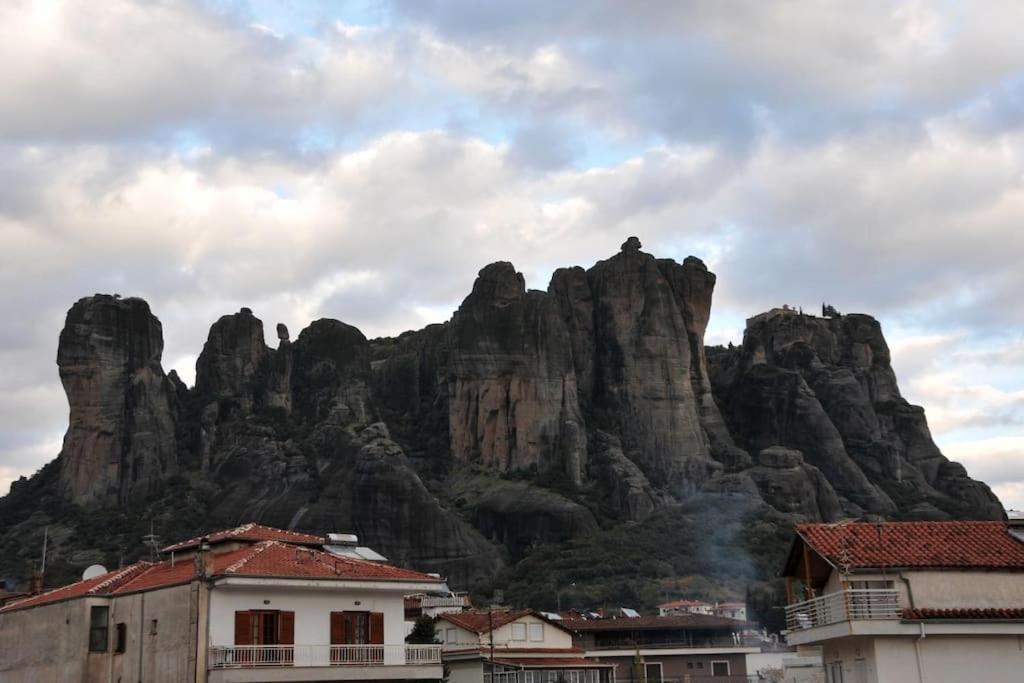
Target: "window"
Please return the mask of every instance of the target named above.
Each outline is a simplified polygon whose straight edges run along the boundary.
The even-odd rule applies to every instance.
[[[544,640],[544,634],[543,630],[544,626],[542,623],[531,623],[529,626],[529,639],[533,642],[540,642]]]
[[[379,612],[345,611],[330,613],[331,665],[383,663],[383,647],[373,647],[384,644],[384,614]]]
[[[842,663],[840,660],[829,664],[826,671],[826,677],[827,683],[844,683]]]
[[[116,623],[115,644],[115,653],[123,653],[126,651],[127,631],[126,623],[122,622]]]
[[[109,630],[109,607],[105,606],[92,606],[90,610],[89,649],[90,652],[105,652],[108,650]]]
[[[446,628],[445,634],[445,642],[451,644],[457,641],[455,628]]]
[[[526,624],[518,623],[512,623],[512,634],[511,639],[514,641],[523,641],[527,640],[527,628]]]
[[[662,683],[662,664],[659,662],[655,663],[645,663],[645,676],[647,683]]]
[[[730,674],[729,661],[711,661],[711,676],[729,676]]]
[[[150,628],[150,635],[154,636],[157,635],[158,629],[158,620],[152,618]]]
[[[686,665],[687,670],[693,670],[694,668],[694,664],[691,660],[690,662],[687,662]]]

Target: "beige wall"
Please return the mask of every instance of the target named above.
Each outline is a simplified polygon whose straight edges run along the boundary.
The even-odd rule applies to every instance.
[[[147,683],[189,683],[195,679],[194,644],[190,639],[190,629],[194,629],[190,610],[194,603],[192,589],[187,585],[138,594],[107,598],[77,599],[0,615],[0,680],[4,683],[111,683],[120,680]],[[108,652],[88,653],[89,608],[94,605],[109,605]],[[115,654],[116,626],[120,621],[126,624],[127,639],[125,654]],[[154,634],[152,623],[153,619],[158,620]]]
[[[843,680],[848,683],[962,683],[974,681],[989,683],[1018,683],[1024,679],[1024,644],[1018,636],[927,636],[922,639],[915,637],[845,638],[827,642],[824,647],[823,660],[826,671],[834,662],[841,661],[843,669]],[[918,648],[920,655],[920,676],[918,666]]]
[[[914,571],[903,573],[910,583],[915,606],[939,608],[950,607],[981,607],[1020,608],[1024,607],[1024,573],[1016,572],[981,571],[964,572],[958,571]]]

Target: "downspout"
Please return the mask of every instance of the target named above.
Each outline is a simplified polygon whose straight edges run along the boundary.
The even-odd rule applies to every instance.
[[[926,638],[925,625],[923,621],[919,621],[920,631],[920,635],[915,641],[915,650],[918,674],[918,683],[924,683],[925,680],[923,673],[922,658],[920,650],[920,644],[922,640]]]
[[[144,644],[145,614],[145,590],[140,595],[141,604],[140,611],[139,638],[139,649],[138,672],[138,683],[142,683],[143,679],[143,666]]]

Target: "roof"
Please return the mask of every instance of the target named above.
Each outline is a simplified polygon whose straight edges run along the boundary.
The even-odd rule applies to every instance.
[[[533,616],[557,627],[565,629],[562,623],[547,618],[532,609],[518,609],[520,610],[470,611],[440,614],[438,618],[449,622],[459,627],[472,632],[479,633],[489,632],[492,628],[496,629],[526,616]]]
[[[734,628],[741,624],[746,623],[739,620],[718,616],[699,614],[689,614],[674,616],[644,616],[636,618],[601,619],[578,619],[566,620],[562,622],[565,627],[578,632],[630,630],[685,629],[710,628]]]
[[[694,600],[680,599],[658,605],[659,608],[664,609],[671,609],[695,606],[702,606],[711,607],[711,604],[700,600]]]
[[[231,541],[256,542],[272,540],[298,545],[307,545],[320,546],[324,544],[325,537],[271,527],[253,523],[247,523],[232,529],[215,531],[203,536],[199,536],[165,547],[162,552],[170,552],[197,547],[201,544],[203,538],[207,538],[209,542],[213,544]]]
[[[741,609],[746,607],[746,604],[742,602],[725,602],[717,604],[716,609]]]
[[[1024,544],[1010,535],[1006,523],[1001,521],[925,521],[919,522],[842,523],[828,524],[801,524],[796,526],[797,536],[834,567],[842,564],[854,569],[893,568],[1001,568],[1024,569]]]
[[[904,620],[926,620],[930,619],[951,620],[1024,620],[1024,608],[909,608],[904,610],[902,615]]]
[[[229,552],[210,556],[213,563],[213,577],[243,577],[298,578],[328,580],[440,582],[437,577],[407,569],[379,563],[335,556],[325,552],[270,540]],[[164,588],[188,583],[196,578],[196,563],[190,559],[173,563],[169,560],[158,563],[142,561],[124,568],[10,603],[0,609],[1,613],[75,598],[93,596],[110,596]]]

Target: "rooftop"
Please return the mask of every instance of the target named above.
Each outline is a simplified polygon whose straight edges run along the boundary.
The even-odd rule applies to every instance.
[[[253,523],[247,523],[232,529],[215,531],[205,535],[192,538],[163,548],[162,552],[171,552],[199,547],[203,538],[207,538],[211,545],[230,541],[257,542],[273,540],[297,545],[322,546],[325,542],[325,537],[271,527]]]
[[[430,575],[381,563],[336,556],[326,552],[272,540],[268,540],[229,552],[210,556],[213,566],[213,577],[246,577],[291,578],[348,581],[402,581],[438,583],[440,579]],[[157,563],[142,561],[118,570],[12,602],[0,609],[5,612],[88,596],[109,596],[158,589],[188,583],[197,578],[195,562],[190,559],[173,563],[169,560]]]
[[[579,632],[629,630],[636,630],[722,628],[734,628],[746,622],[724,617],[700,614],[688,614],[675,616],[645,616],[634,618],[602,619],[574,619],[561,622],[564,627]]]
[[[658,605],[659,608],[664,609],[672,609],[701,606],[711,607],[712,605],[707,602],[699,600],[679,599]]]
[[[490,632],[491,628],[496,629],[526,616],[534,616],[542,620],[562,628],[565,624],[555,621],[551,621],[532,609],[519,609],[517,610],[469,611],[442,614],[437,617],[471,632],[482,633]]]
[[[922,522],[859,522],[824,524],[801,524],[796,526],[797,537],[834,567],[844,565],[852,569],[895,568],[943,568],[1024,569],[1024,544],[1009,534],[1007,523],[1000,521],[928,521]],[[791,554],[787,570],[795,560]]]

